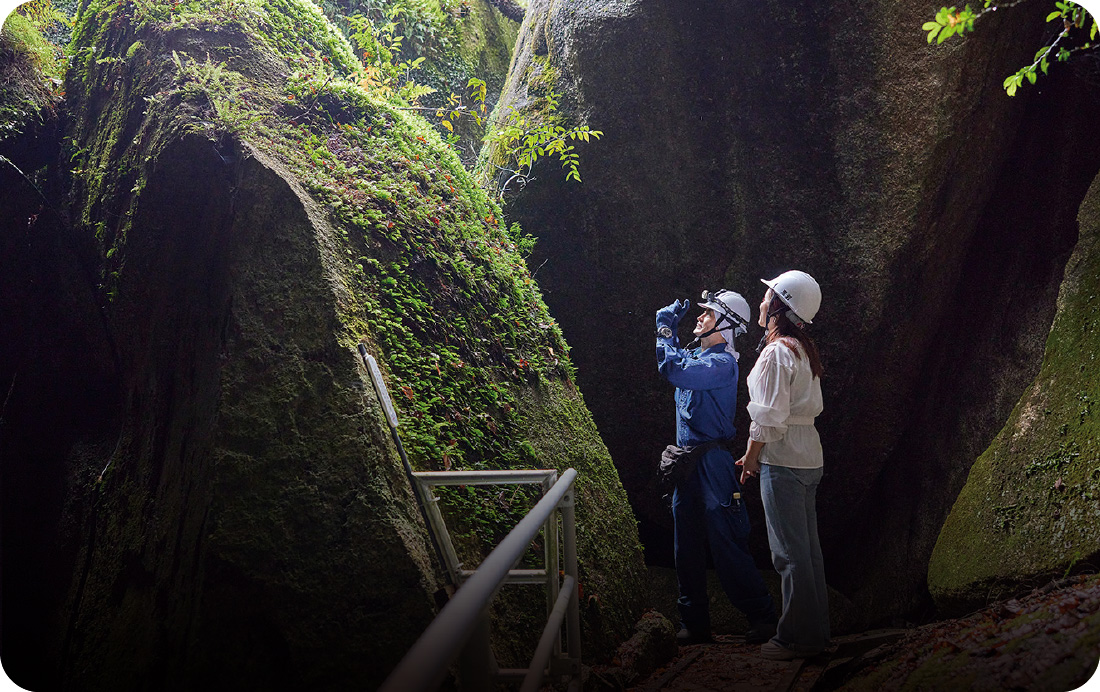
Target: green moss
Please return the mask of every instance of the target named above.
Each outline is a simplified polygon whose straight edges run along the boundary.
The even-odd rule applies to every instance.
[[[507,75],[511,60],[511,52],[517,37],[519,25],[502,17],[486,0],[476,0],[469,3],[469,14],[462,22],[460,32],[461,45],[459,52],[473,74],[488,82],[494,94],[499,92]]]
[[[418,98],[415,105],[428,114],[449,104],[452,93],[471,107],[467,85],[472,77],[487,83],[487,106],[493,106],[506,78],[519,25],[505,18],[486,0],[387,0],[367,4],[356,0],[322,0],[319,4],[327,16],[351,38],[356,33],[347,18],[357,14],[367,16],[377,28],[393,23],[393,36],[400,37],[400,49],[391,55],[388,49],[370,48],[369,53],[386,53],[396,63],[424,59],[416,69],[400,75],[400,82],[407,78],[434,91]],[[459,151],[478,150],[486,128],[472,117],[463,117],[453,124]],[[431,119],[441,134],[448,134],[436,118]]]
[[[499,225],[500,210],[472,183],[451,151],[423,121],[377,103],[372,119],[349,123],[283,127],[264,124],[257,129],[257,141],[279,153],[340,228],[352,282],[366,288],[366,296],[346,308],[348,324],[365,325],[393,376],[392,388],[406,419],[404,435],[411,456],[419,468],[501,468],[534,463],[520,438],[514,391],[548,378],[571,377],[564,342],[512,242]]]
[[[929,565],[929,588],[942,607],[962,606],[1007,592],[1013,585],[1068,571],[1079,562],[1100,552],[1100,392],[1097,358],[1100,354],[1100,185],[1094,184],[1080,212],[1080,239],[1068,266],[1040,372],[1015,408],[1003,430],[976,462],[940,534]]]
[[[47,118],[62,98],[61,86],[65,65],[61,50],[43,36],[43,31],[63,17],[46,2],[27,3],[9,16],[0,30],[0,141],[20,133],[30,124]]]
[[[4,40],[9,49],[22,55],[46,77],[59,77],[62,73],[62,65],[58,58],[57,47],[45,39],[41,32],[41,27],[37,26],[33,21],[18,11],[11,14],[4,23],[2,31]]]
[[[535,100],[534,110],[539,111],[541,107],[540,102],[544,102],[546,95],[559,89],[561,76],[557,68],[553,66],[548,56],[542,55],[534,55],[524,77],[528,91],[528,95]]]
[[[581,394],[570,381],[556,380],[543,387],[525,391],[520,400],[524,428],[537,457],[544,465],[562,470],[569,467],[577,469],[576,502],[580,580],[585,597],[582,607],[584,614],[586,646],[610,650],[619,644],[609,634],[631,631],[646,597],[641,585],[646,578],[635,518],[630,512],[605,511],[609,508],[629,506],[627,498],[611,459],[587,410]]]

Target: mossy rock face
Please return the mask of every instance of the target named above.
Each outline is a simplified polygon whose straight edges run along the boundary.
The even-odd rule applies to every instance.
[[[1100,162],[1092,124],[1100,113],[1069,71],[1053,71],[1041,89],[1005,98],[1001,80],[1032,59],[1044,20],[1039,11],[1004,12],[954,51],[928,46],[919,30],[930,9],[920,2],[878,2],[854,14],[844,2],[742,5],[691,1],[532,1],[516,45],[512,70],[497,112],[540,112],[548,74],[562,100],[555,114],[562,126],[584,125],[605,132],[599,141],[578,145],[582,183],[566,182],[552,159],[535,167],[536,181],[507,201],[509,213],[539,240],[530,262],[573,350],[582,389],[639,517],[648,559],[671,565],[671,526],[653,485],[654,462],[674,435],[672,391],[656,374],[652,344],[655,309],[719,286],[738,291],[755,307],[764,289],[758,280],[797,267],[819,279],[825,298],[811,331],[825,357],[825,410],[817,422],[827,459],[818,505],[829,580],[872,622],[927,607],[926,568],[936,537],[972,462],[990,443],[1038,369],[1066,259],[1077,239],[1074,213]],[[742,379],[754,363],[755,327],[740,346]],[[765,531],[752,535],[758,560],[768,562]],[[487,162],[502,165],[508,154],[498,149],[484,153]],[[764,526],[754,491],[749,504],[755,526]],[[736,420],[742,445],[749,422],[743,412]]]
[[[35,398],[17,394],[5,419],[34,420],[50,394],[100,415],[55,430],[47,465],[59,499],[53,499],[64,547],[55,558],[71,582],[53,587],[54,611],[40,614],[41,667],[64,685],[82,689],[369,689],[377,686],[433,617],[440,582],[430,543],[357,347],[363,342],[378,359],[399,412],[402,440],[416,470],[576,467],[581,581],[596,598],[586,606],[585,655],[596,655],[626,637],[641,610],[643,571],[636,526],[614,468],[574,382],[567,347],[494,203],[486,197],[428,123],[359,88],[356,59],[346,41],[310,2],[275,0],[253,3],[84,3],[74,30],[74,54],[67,87],[68,224],[52,240],[89,271],[85,281],[54,266],[35,273],[50,252],[24,250],[11,220],[4,306],[61,304],[37,277],[53,277],[57,291],[90,294],[53,327],[24,308],[13,311],[30,341],[43,341],[43,349],[3,350],[5,383],[18,371]],[[472,565],[527,511],[522,501],[506,506],[495,495],[444,496],[444,513]],[[537,637],[546,607],[542,589],[505,589],[497,606],[501,659],[519,664],[511,640]],[[42,447],[43,425],[3,441],[17,458]],[[83,379],[47,378],[53,360]],[[78,368],[70,350],[91,341]]]
[[[34,22],[18,12],[11,12],[0,29],[0,144],[55,117],[54,109],[60,100],[61,69],[57,48],[48,42]]]
[[[948,610],[969,609],[988,600],[1012,595],[1024,585],[1034,584],[1077,567],[1095,569],[1100,552],[1100,381],[1097,377],[1100,354],[1100,178],[1090,188],[1078,215],[1080,239],[1066,267],[1066,275],[1058,297],[1058,310],[1048,338],[1041,369],[997,437],[976,462],[939,535],[929,566],[929,589],[939,605]]]
[[[358,13],[376,20],[378,27],[390,21],[395,24],[393,34],[403,38],[396,60],[403,62],[423,57],[423,62],[406,76],[414,82],[431,88],[435,91],[419,98],[418,103],[427,119],[434,123],[442,136],[451,133],[459,136],[455,147],[466,166],[472,166],[481,148],[489,114],[495,107],[508,72],[519,23],[506,17],[489,0],[385,0],[381,2],[365,3],[358,0],[322,0],[318,6],[350,37],[353,33],[345,17]],[[481,122],[467,114],[451,119],[448,107],[458,105],[451,100],[453,94],[464,109],[481,109],[468,86],[472,77],[486,83],[485,109]],[[436,108],[443,109],[451,128],[447,130],[436,113]]]

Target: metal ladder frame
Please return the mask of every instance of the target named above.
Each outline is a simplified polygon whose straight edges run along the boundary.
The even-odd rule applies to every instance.
[[[536,692],[546,675],[570,677],[570,689],[579,689],[581,657],[574,482],[577,472],[570,467],[559,477],[554,469],[422,472],[414,473],[415,490],[423,500],[430,530],[438,537],[448,572],[459,589],[412,647],[380,688],[384,692],[428,691],[438,689],[451,663],[457,658],[462,690],[488,690],[496,682],[521,682],[521,692]],[[544,496],[475,570],[462,569],[433,490],[436,486],[459,485],[501,485],[505,484],[540,484]],[[489,605],[502,585],[507,584],[546,584],[548,619],[528,669],[499,669],[489,642]],[[544,569],[513,569],[540,530],[544,531]],[[559,583],[559,538],[564,555],[564,579]],[[561,627],[565,623],[567,652],[562,652]],[[559,537],[556,511],[561,510],[562,530]]]

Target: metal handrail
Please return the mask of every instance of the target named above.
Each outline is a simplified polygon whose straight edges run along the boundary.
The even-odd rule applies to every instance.
[[[412,472],[411,477],[417,497],[422,499],[422,504],[430,535],[434,537],[442,563],[451,584],[459,586],[473,574],[473,570],[465,570],[452,542],[434,490],[438,486],[475,486],[520,484],[527,485],[539,484],[544,494],[558,481],[558,472],[553,469],[498,469],[494,470],[477,470]],[[548,583],[550,604],[557,598],[558,581],[546,578],[550,574],[557,575],[559,571],[557,551],[550,551],[548,546],[556,546],[558,541],[557,522],[547,522],[546,529],[546,564],[544,570],[511,570],[507,583]]]
[[[495,470],[428,472],[414,473],[398,433],[399,420],[376,360],[361,342],[357,348],[384,412],[434,548],[446,571],[445,577],[449,585],[464,585],[385,681],[382,690],[430,690],[438,687],[452,661],[462,649],[461,684],[473,690],[487,687],[493,677],[499,680],[523,677],[523,690],[536,689],[548,664],[566,663],[573,688],[580,683],[580,630],[575,516],[572,486],[577,471],[569,468],[559,482],[556,470]],[[544,497],[475,571],[463,570],[432,489],[439,485],[488,485],[506,483],[541,484]],[[490,647],[488,605],[503,583],[546,584],[549,619],[529,669],[499,670]],[[513,569],[541,526],[545,528],[544,553],[545,563],[542,570]],[[564,583],[558,584],[558,524],[552,513],[560,507],[566,568]],[[562,620],[567,617],[568,657],[561,655],[560,634]]]
[[[466,580],[396,667],[380,688],[381,692],[424,692],[437,689],[442,682],[448,669],[478,629],[484,629],[489,605],[541,528],[548,523],[554,511],[561,505],[563,517],[566,578],[560,594],[555,594],[554,608],[531,665],[526,671],[524,689],[536,689],[540,684],[563,618],[568,617],[566,621],[570,660],[574,673],[579,672],[580,634],[577,588],[577,567],[572,486],[578,472],[571,468],[566,470],[544,496]],[[558,627],[550,627],[556,618]],[[549,577],[556,583],[556,574]]]
[[[555,474],[554,470],[540,469],[503,469],[499,470],[471,470],[422,472],[414,473],[415,477],[428,481],[433,486],[456,485],[498,485],[502,482],[532,484],[543,482],[549,474]]]

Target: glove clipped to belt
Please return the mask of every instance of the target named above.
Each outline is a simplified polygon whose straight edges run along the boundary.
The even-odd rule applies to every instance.
[[[673,490],[691,474],[697,463],[707,452],[716,447],[730,448],[733,440],[714,440],[696,446],[680,447],[668,444],[662,453],[657,470],[657,487],[661,497],[671,500]]]
[[[662,453],[657,470],[657,483],[658,491],[662,497],[671,501],[672,494],[676,486],[685,480],[693,471],[698,461],[706,452],[723,442],[715,441],[696,446],[682,448],[674,445],[668,445]]]
[[[662,497],[671,496],[675,486],[691,472],[696,462],[696,457],[692,454],[693,448],[683,448],[673,445],[668,445],[662,453],[657,470],[657,482],[658,490]]]

